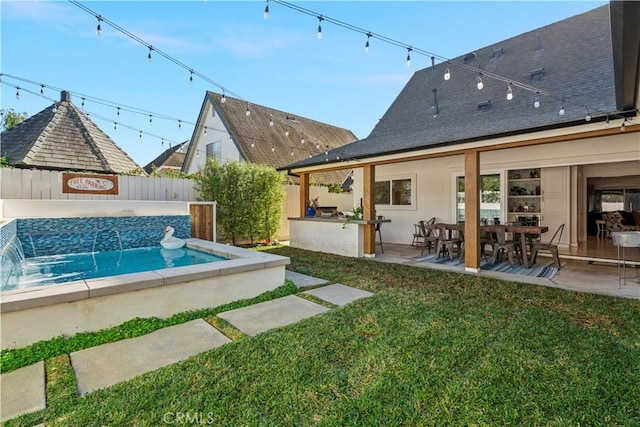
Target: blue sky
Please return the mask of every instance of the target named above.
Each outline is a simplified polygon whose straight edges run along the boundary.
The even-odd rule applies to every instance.
[[[266,106],[352,130],[360,139],[367,136],[414,72],[431,64],[430,57],[412,53],[411,67],[406,66],[407,49],[371,39],[369,53],[364,52],[366,36],[323,21],[323,39],[317,38],[318,19],[272,2],[268,20],[263,19],[265,1],[114,1],[110,2],[90,1],[82,4],[222,86],[246,101]],[[32,115],[53,104],[48,98],[59,99],[59,92],[45,87],[44,98],[39,96],[41,84],[108,101],[112,105],[106,106],[87,99],[84,107],[94,121],[142,167],[173,143],[191,138],[193,126],[185,122],[196,122],[206,90],[221,92],[219,88],[197,77],[190,83],[189,72],[156,54],[150,64],[147,59],[149,49],[102,22],[102,35],[96,35],[97,19],[74,4],[62,1],[4,1],[0,2],[1,36],[1,107]],[[372,1],[298,2],[294,4],[323,15],[447,58],[453,58],[483,47],[600,6],[606,1],[428,1],[394,2]],[[122,111],[119,118],[112,103],[155,113],[150,124],[148,115]],[[83,101],[76,95],[71,99],[78,107]],[[17,100],[15,85],[23,88]],[[177,120],[162,120],[159,115],[167,116]]]

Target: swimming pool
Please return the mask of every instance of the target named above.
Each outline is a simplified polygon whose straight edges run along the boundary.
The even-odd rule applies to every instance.
[[[162,269],[194,265],[222,261],[227,258],[185,247],[168,250],[159,246],[99,252],[55,255],[25,258],[22,262],[21,274],[10,277],[7,283],[2,283],[1,291],[38,286],[66,283],[71,281],[104,277]]]

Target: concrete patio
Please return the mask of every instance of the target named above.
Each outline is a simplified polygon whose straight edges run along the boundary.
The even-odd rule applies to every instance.
[[[617,259],[611,257],[610,252],[606,257],[590,258],[569,253],[560,254],[561,268],[553,278],[549,279],[487,271],[483,270],[477,273],[465,272],[464,267],[455,267],[425,262],[416,263],[414,257],[420,255],[422,249],[406,244],[383,243],[384,254],[378,245],[374,261],[411,265],[420,268],[431,268],[477,275],[483,277],[492,277],[507,280],[559,288],[573,291],[593,293],[620,297],[640,299],[640,264],[636,262],[628,262],[626,266],[626,284],[624,284],[624,270],[618,268]],[[543,259],[544,254],[539,254],[539,259]]]

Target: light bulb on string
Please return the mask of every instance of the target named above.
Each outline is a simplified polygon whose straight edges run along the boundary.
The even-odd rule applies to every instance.
[[[263,17],[266,21],[268,19],[269,15],[269,9],[268,0],[267,1],[267,5],[265,7]]]
[[[304,134],[301,139],[301,144],[304,144],[305,142]]]
[[[150,113],[149,118],[149,124],[152,125],[152,116]]]
[[[450,80],[451,76],[451,74],[449,68],[446,68],[445,72],[443,77],[445,81],[446,81]]]
[[[608,113],[606,119],[605,124],[605,128],[609,128],[610,126],[610,120],[609,115]]]
[[[370,43],[370,41],[371,33],[367,33],[367,38],[365,46],[365,53],[369,53]]]
[[[291,156],[294,156],[294,152],[293,149],[290,153]]]
[[[180,131],[182,128],[182,124],[181,120],[178,120],[178,125]]]
[[[20,99],[20,95],[19,90],[20,92],[20,87],[16,87],[16,92],[15,96],[18,101]]]
[[[285,131],[285,136],[289,136],[289,130],[288,127]]]
[[[412,50],[412,48],[411,47],[407,47],[407,52],[408,52],[406,60],[407,67],[410,67],[411,65],[411,60],[410,53]]]
[[[251,143],[251,148],[254,148],[255,146],[255,142],[254,144],[253,139]]]
[[[190,85],[193,85],[193,70],[190,70],[190,75],[189,79]]]
[[[226,101],[226,97],[224,91],[223,92],[221,100],[221,104],[222,103],[224,104]]]
[[[320,148],[320,146],[319,142],[316,146],[316,147],[319,151]]]
[[[114,122],[114,130],[117,130],[117,122]]]
[[[55,113],[57,112],[57,106],[55,102],[53,104],[52,112]]]
[[[148,58],[148,62],[151,63],[152,61],[152,56],[151,51],[152,53],[153,47],[151,46],[149,46],[149,50],[147,58]]]
[[[561,107],[558,113],[561,116],[565,115],[565,112],[564,101],[563,99]]]
[[[624,132],[626,129],[626,123],[627,119],[625,118],[622,123],[620,127],[620,131]]]
[[[207,126],[205,126],[204,129],[204,134],[206,137],[207,133]]]
[[[245,115],[248,117],[249,117],[251,113],[249,108],[249,104],[247,103]]]
[[[589,108],[587,106],[586,110],[587,108],[587,113],[585,117],[585,121],[589,122],[592,119]]]
[[[476,79],[477,84],[477,88],[478,90],[482,90],[484,86],[481,75],[479,73]]]
[[[536,109],[540,107],[540,105],[541,105],[538,97],[536,97],[534,101],[534,105],[533,103],[534,108],[536,108]]]
[[[507,100],[512,100],[513,98],[512,85],[513,84],[509,83],[506,97]]]
[[[102,31],[101,27],[101,23],[102,19],[101,16],[97,16],[98,23],[96,29],[96,33],[99,37],[101,35],[101,31]]]
[[[270,116],[269,126],[272,127],[274,126],[274,123],[273,118],[271,113]]]
[[[164,146],[164,138],[161,138],[161,144],[163,148]]]
[[[81,106],[83,110],[85,106],[85,99],[84,97],[81,98],[82,100]]]
[[[322,16],[318,16],[319,24],[318,23],[317,35],[318,39],[322,39],[323,37],[322,29],[321,24],[324,18]]]
[[[117,107],[117,115],[119,118],[120,114],[120,107]]]
[[[272,147],[271,150],[271,152],[275,152],[275,147]]]
[[[140,129],[139,133],[139,137],[141,140],[142,136],[142,132]]]
[[[40,93],[41,97],[45,96],[44,95],[44,84],[41,84]]]

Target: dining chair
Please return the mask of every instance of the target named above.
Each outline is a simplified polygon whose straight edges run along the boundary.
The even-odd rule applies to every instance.
[[[494,241],[493,234],[488,231],[480,231],[479,238],[480,249],[480,253],[482,258],[488,261],[489,257],[487,251],[487,245],[493,252]]]
[[[422,230],[424,236],[423,243],[423,248],[421,254],[421,256],[424,252],[425,247],[430,254],[432,248],[437,248],[438,238],[438,234],[436,230],[429,227],[435,223],[436,219],[437,218],[433,217],[427,221],[420,221],[419,224]]]
[[[440,224],[438,228],[438,240],[436,248],[437,248],[437,258],[448,255],[449,259],[452,260],[454,248],[456,248],[459,255],[461,254],[462,239],[458,236],[454,236],[448,228],[446,224]]]
[[[565,224],[561,224],[556,231],[552,237],[549,242],[538,242],[533,244],[532,248],[531,261],[532,266],[535,262],[538,251],[547,251],[551,253],[554,259],[556,267],[560,270],[561,266],[558,251],[558,244],[561,239],[563,231]]]
[[[506,253],[508,257],[510,265],[515,265],[515,257],[521,256],[519,249],[520,249],[520,243],[516,240],[506,239],[506,226],[498,226],[494,234],[495,240],[493,247],[493,254],[491,263],[494,264],[499,259],[501,259],[502,254]]]
[[[416,247],[424,245],[424,239],[425,235],[423,233],[423,229],[422,225],[423,221],[419,221],[419,223],[418,224],[414,224],[414,228],[413,239],[411,245]]]

